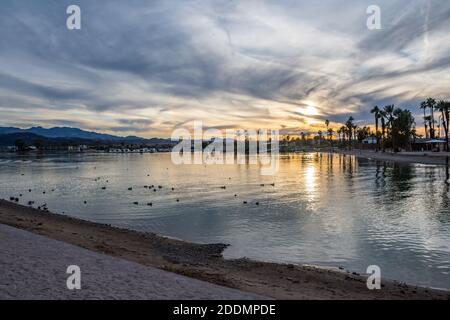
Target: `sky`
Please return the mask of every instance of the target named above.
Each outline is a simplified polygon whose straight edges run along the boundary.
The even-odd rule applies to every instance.
[[[450,99],[450,0],[334,0],[314,1],[274,0],[270,1],[170,0],[69,0],[1,0],[0,5],[0,126],[29,127],[39,125],[44,127],[67,126],[120,135],[137,135],[145,137],[170,137],[174,129],[192,128],[193,121],[202,121],[206,128],[229,129],[279,129],[285,133],[314,132],[324,128],[324,120],[328,118],[336,129],[352,115],[360,126],[372,123],[371,107],[391,104],[410,109],[417,115],[417,126],[422,126],[418,104],[428,96],[438,99]],[[381,8],[381,30],[367,29],[367,7],[375,4]],[[67,30],[68,5],[78,5],[81,9],[81,30]]]

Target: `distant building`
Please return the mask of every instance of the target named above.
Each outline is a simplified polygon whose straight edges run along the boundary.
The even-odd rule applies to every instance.
[[[446,141],[443,139],[416,139],[416,140],[412,142],[412,150],[415,151],[431,151],[438,152],[445,151],[445,147]]]
[[[373,145],[377,144],[377,140],[376,137],[369,137],[365,138],[362,142],[364,144]]]
[[[14,146],[6,146],[4,147],[0,147],[0,150],[4,152],[16,152],[18,151],[18,147]]]
[[[154,148],[138,148],[134,149],[126,148],[111,148],[107,150],[110,153],[154,153],[158,151]]]

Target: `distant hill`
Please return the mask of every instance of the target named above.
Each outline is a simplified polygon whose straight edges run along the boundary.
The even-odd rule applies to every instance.
[[[0,147],[14,146],[17,140],[22,140],[26,146],[36,145],[37,142],[45,146],[49,145],[58,146],[74,144],[75,145],[80,145],[84,144],[87,145],[92,144],[93,140],[82,139],[76,138],[50,138],[37,135],[33,133],[25,132],[15,132],[17,133],[0,134]]]
[[[1,134],[0,137],[0,146],[14,146],[15,142],[15,141],[20,140],[18,139],[22,140],[27,144],[33,142],[38,139],[42,138],[44,138],[37,135],[30,133],[18,132],[16,133]]]
[[[124,138],[111,135],[105,134],[96,133],[96,132],[85,131],[77,128],[61,127],[50,128],[48,129],[40,127],[34,127],[24,130],[27,132],[50,138],[77,138],[93,140],[119,140]]]
[[[23,132],[23,130],[18,128],[10,127],[0,127],[0,135],[8,134],[13,133]]]
[[[150,144],[154,145],[163,144],[173,144],[170,139],[163,139],[157,138],[147,139],[135,136],[122,137],[113,135],[97,133],[98,132],[86,131],[78,128],[62,127],[56,127],[47,129],[40,127],[33,127],[28,129],[24,129],[12,127],[0,127],[0,135],[1,145],[5,145],[6,140],[9,144],[12,137],[20,137],[13,134],[22,134],[22,139],[28,140],[32,139],[45,138],[47,139],[43,139],[49,142],[59,142],[57,141],[72,139],[81,141],[87,144],[94,142],[109,144],[116,143],[141,144]],[[57,139],[54,141],[50,141],[53,139]]]

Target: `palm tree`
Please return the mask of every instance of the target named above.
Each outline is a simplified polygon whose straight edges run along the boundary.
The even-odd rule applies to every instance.
[[[381,112],[380,110],[381,127],[382,127],[381,138],[381,144],[382,150],[384,153],[385,149],[385,143],[386,125],[386,114],[384,110],[382,110]]]
[[[323,133],[320,129],[318,132],[319,141],[319,145],[320,145],[322,141],[322,137]]]
[[[435,125],[434,110],[436,107],[436,100],[432,98],[428,98],[425,103],[426,103],[427,107],[431,110],[431,121],[430,134],[430,138],[433,139],[435,138]]]
[[[376,137],[377,151],[379,151],[380,142],[379,139],[379,129],[378,131],[379,126],[380,112],[381,111],[378,106],[375,106],[371,111],[372,115],[373,113],[375,118],[375,123],[376,131],[375,133]]]
[[[395,132],[393,132],[393,127],[395,118],[394,114],[395,110],[395,106],[393,105],[389,105],[384,107],[384,111],[386,115],[387,124],[386,122],[386,124],[389,131],[391,135],[392,141],[392,145],[394,152],[396,147],[395,145],[396,141],[395,140]]]
[[[437,105],[437,109],[441,112],[442,122],[442,123],[444,130],[446,142],[445,149],[447,151],[449,151],[449,135],[450,115],[450,102],[448,101],[440,101]]]
[[[432,124],[433,120],[431,115],[428,115],[424,118],[425,122],[428,122],[429,131],[429,135],[428,137],[430,138],[434,136],[434,134],[432,134],[433,130],[432,128]]]
[[[302,142],[306,141],[305,140],[305,136],[306,137],[304,132],[301,132],[300,134]]]
[[[428,107],[426,103],[427,102],[422,102],[420,106],[420,109],[423,109],[424,115],[424,121],[425,135],[427,140],[429,137],[428,133],[428,129],[426,117],[427,117],[426,112],[426,110]]]
[[[381,144],[383,152],[387,151],[386,150],[386,137],[388,129],[388,125],[387,123],[388,119],[388,115],[386,111],[386,107],[384,107],[384,109],[380,111],[381,127]]]
[[[370,128],[366,126],[362,127],[364,128],[358,128],[357,131],[357,138],[358,142],[362,143],[364,140],[370,136]]]
[[[441,135],[441,127],[442,115],[439,115],[437,123],[437,136],[435,133],[435,137],[439,139],[440,139]],[[439,110],[437,106],[436,108],[438,110]]]
[[[346,133],[347,131],[349,145],[351,145],[352,137],[353,139],[353,135],[354,123],[353,125],[354,118],[351,116],[350,116],[345,125],[346,127]]]
[[[357,140],[357,135],[358,127],[355,123],[353,126],[353,132],[354,142],[358,141]]]
[[[331,143],[333,135],[334,131],[332,128],[330,128],[327,130],[329,140]]]
[[[347,127],[343,126],[338,130],[340,131],[338,131],[341,136],[342,134],[341,141],[343,144],[345,141],[345,136],[346,128]]]

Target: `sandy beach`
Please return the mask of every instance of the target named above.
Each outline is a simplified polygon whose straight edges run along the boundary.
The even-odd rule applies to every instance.
[[[94,223],[38,210],[0,200],[0,223],[85,249],[145,266],[172,272],[177,274],[246,292],[276,299],[450,299],[450,292],[417,287],[393,281],[382,280],[382,290],[373,291],[367,290],[366,277],[345,270],[337,271],[309,266],[278,264],[253,261],[247,259],[227,260],[222,257],[222,251],[226,248],[226,244],[196,244],[168,238],[154,234],[137,232]]]
[[[162,300],[255,300],[267,299],[265,297],[220,286],[157,269],[96,252],[4,225],[0,225],[0,266],[2,266],[0,276],[0,299],[31,299],[67,300],[76,299],[91,300],[96,299],[105,300],[128,299],[141,300],[155,299]],[[70,274],[66,273],[68,266],[77,265],[81,272],[80,290],[68,290],[66,282]]]
[[[403,163],[417,164],[438,165],[450,165],[450,153],[444,152],[437,153],[429,152],[402,152],[398,153],[384,152],[378,152],[371,150],[344,150],[343,149],[335,151],[339,154],[352,155],[361,158],[384,161],[391,161]]]

